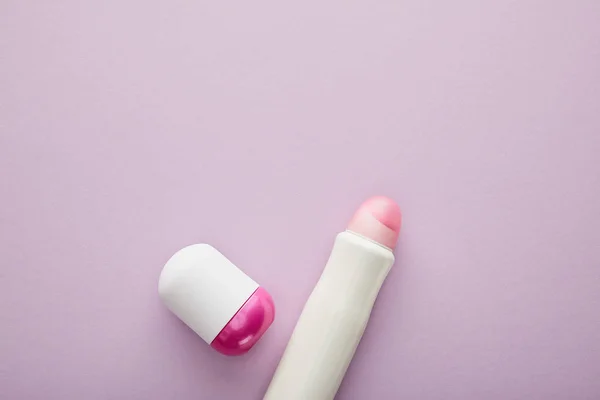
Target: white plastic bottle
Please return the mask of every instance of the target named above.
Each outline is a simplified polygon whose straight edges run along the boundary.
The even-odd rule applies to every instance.
[[[331,255],[320,278],[304,308],[265,396],[264,400],[329,400],[334,398],[352,359],[368,322],[372,308],[382,285],[394,261],[392,250],[396,245],[401,223],[401,215],[398,206],[391,200],[384,197],[376,197],[370,199],[359,208],[346,231],[337,235]]]

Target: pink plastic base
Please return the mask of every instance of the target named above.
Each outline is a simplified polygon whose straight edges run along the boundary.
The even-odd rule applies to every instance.
[[[221,331],[211,344],[212,347],[223,354],[232,356],[244,354],[249,351],[265,332],[274,320],[275,314],[275,310],[273,300],[267,291],[259,287]]]

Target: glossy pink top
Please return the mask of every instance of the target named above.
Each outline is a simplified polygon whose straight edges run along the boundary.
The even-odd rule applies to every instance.
[[[359,208],[354,215],[347,228],[348,230],[366,237],[393,250],[395,248],[399,234],[402,220],[400,208],[393,200],[383,196],[376,196],[365,201]]]
[[[275,309],[273,301],[269,293],[260,286],[250,297],[211,343],[211,347],[223,354],[232,356],[244,354],[250,350],[266,331],[274,320],[275,314]]]

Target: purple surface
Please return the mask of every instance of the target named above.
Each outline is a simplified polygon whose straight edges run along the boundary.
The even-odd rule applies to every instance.
[[[600,3],[596,1],[387,1],[222,2],[190,1],[3,1],[0,5],[0,251],[0,399],[260,399],[304,303],[322,269],[333,240],[362,200],[377,193],[398,199],[406,215],[396,267],[383,289],[370,325],[342,387],[339,399],[599,399],[600,395]],[[162,307],[157,296],[157,277],[164,262],[183,245],[205,241],[213,244],[271,292],[278,308],[277,320],[256,348],[244,358],[225,358],[204,344]]]

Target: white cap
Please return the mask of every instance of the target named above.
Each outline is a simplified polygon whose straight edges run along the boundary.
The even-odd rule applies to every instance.
[[[195,244],[184,248],[175,253],[163,268],[159,280],[159,295],[166,306],[205,341],[210,344],[244,304],[260,286],[240,270],[216,249],[207,244]]]

